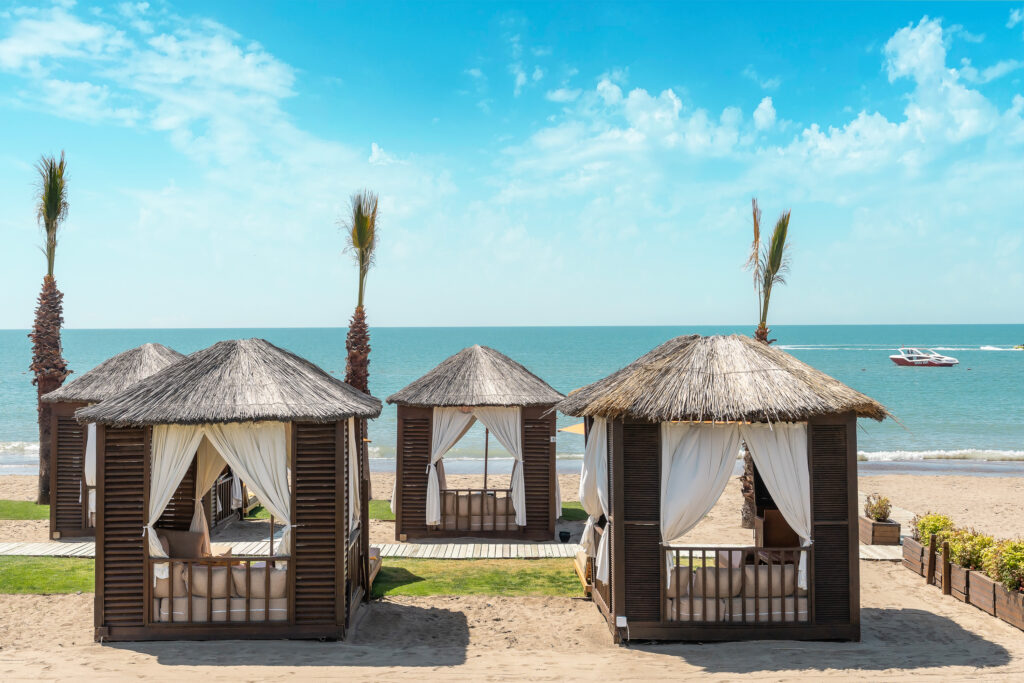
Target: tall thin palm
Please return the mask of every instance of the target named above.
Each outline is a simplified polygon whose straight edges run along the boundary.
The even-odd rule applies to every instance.
[[[37,410],[39,425],[39,481],[37,502],[44,505],[50,503],[51,405],[43,402],[40,397],[60,386],[69,373],[62,351],[60,331],[63,322],[62,311],[62,294],[56,286],[54,268],[58,234],[68,213],[69,208],[66,177],[66,160],[62,150],[59,160],[52,156],[43,156],[36,166],[39,176],[37,196],[37,220],[44,233],[45,242],[42,250],[46,258],[47,270],[35,313],[33,329],[29,336],[33,344],[33,354],[30,369],[34,373],[33,382],[37,388]]]
[[[346,341],[347,356],[346,375],[346,382],[359,390],[369,393],[368,382],[368,372],[370,348],[368,327],[366,323],[364,304],[365,289],[368,272],[375,263],[375,255],[378,242],[378,196],[367,189],[353,194],[351,202],[351,218],[344,223],[347,234],[347,251],[351,252],[358,268],[358,284],[357,305],[351,320]]]
[[[786,283],[785,276],[789,268],[789,250],[786,242],[791,213],[788,209],[782,213],[777,221],[768,244],[761,246],[760,225],[761,212],[756,199],[752,199],[752,208],[754,237],[746,266],[753,274],[754,287],[757,294],[759,310],[759,321],[755,333],[755,339],[764,343],[773,343],[767,338],[770,331],[767,324],[769,305],[774,285]]]
[[[768,244],[762,247],[760,236],[761,211],[755,197],[752,201],[753,238],[746,268],[753,272],[753,281],[758,300],[759,320],[754,336],[760,343],[771,344],[774,340],[768,340],[769,330],[767,325],[768,311],[773,286],[777,284],[785,284],[785,275],[789,267],[789,254],[786,242],[791,211],[787,210],[780,215]],[[744,528],[753,528],[756,509],[754,485],[754,463],[745,442],[743,448],[744,471],[740,481],[744,502],[741,512],[741,522]]]

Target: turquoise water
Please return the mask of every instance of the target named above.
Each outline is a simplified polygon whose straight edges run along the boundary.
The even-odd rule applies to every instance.
[[[1024,351],[1009,350],[1024,341],[1024,325],[930,326],[778,326],[772,331],[779,347],[885,404],[900,422],[860,421],[859,448],[863,460],[896,461],[930,459],[1024,460]],[[475,343],[491,346],[521,362],[563,394],[609,374],[669,338],[683,334],[750,333],[748,327],[700,326],[690,327],[384,328],[372,329],[371,392],[382,399],[418,377],[452,353]],[[65,356],[78,374],[123,350],[152,340],[188,354],[223,339],[259,336],[303,356],[340,377],[345,373],[344,329],[65,330]],[[34,390],[28,370],[30,347],[25,330],[0,330],[0,473],[35,472],[38,439]],[[961,360],[955,368],[900,368],[887,359],[901,345],[932,347]],[[381,417],[369,425],[376,468],[386,468],[394,453],[395,409],[387,404]],[[447,457],[450,472],[477,468],[483,449],[483,430],[477,426]],[[565,469],[576,469],[571,461],[583,452],[582,436],[560,433],[557,447]],[[491,454],[499,458],[504,452],[491,440]],[[559,415],[559,426],[573,424],[574,419]]]

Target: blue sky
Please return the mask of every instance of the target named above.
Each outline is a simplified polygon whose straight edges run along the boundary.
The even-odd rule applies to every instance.
[[[791,208],[792,273],[771,303],[775,324],[1022,322],[1024,311],[1024,4],[714,4],[198,3],[0,4],[0,234],[4,248],[0,327],[28,327],[44,267],[33,209],[34,163],[41,153],[68,151],[71,213],[58,250],[56,271],[69,327],[344,326],[353,305],[356,275],[337,224],[353,191],[366,186],[380,192],[382,243],[368,286],[368,311],[373,325],[754,324],[756,313],[750,278],[741,270],[750,241],[750,197],[758,196],[767,222]]]

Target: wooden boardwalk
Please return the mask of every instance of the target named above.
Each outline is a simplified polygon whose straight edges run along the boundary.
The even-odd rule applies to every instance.
[[[581,547],[576,544],[542,543],[508,544],[468,543],[393,543],[381,545],[381,556],[387,558],[455,559],[523,559],[572,558]],[[34,556],[94,558],[96,545],[91,541],[77,542],[0,542],[0,556]],[[874,546],[860,545],[860,560],[900,561],[902,557],[901,546]],[[232,547],[233,555],[264,556],[268,554],[269,542],[235,542]]]
[[[381,545],[382,557],[426,558],[433,559],[517,559],[572,558],[579,549],[578,544],[542,543],[512,544],[438,543],[421,544],[405,543],[394,543]],[[93,541],[71,542],[0,542],[0,556],[34,556],[91,558],[95,556],[95,545]],[[255,542],[232,543],[232,554],[239,556],[259,556],[268,554],[269,545],[267,541]]]

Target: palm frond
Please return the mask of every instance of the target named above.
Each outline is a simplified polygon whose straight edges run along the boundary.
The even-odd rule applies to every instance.
[[[52,277],[54,264],[58,230],[68,214],[69,206],[67,198],[66,163],[64,151],[62,149],[59,161],[53,156],[42,156],[35,166],[39,174],[37,217],[39,223],[45,234],[45,245],[42,249],[47,259],[48,275]]]
[[[348,244],[345,251],[351,251],[359,270],[358,306],[362,306],[366,276],[375,261],[375,252],[379,241],[377,229],[378,207],[378,195],[368,190],[363,190],[352,195],[351,201],[352,215],[343,225],[347,233]]]
[[[753,278],[756,289],[760,274],[759,262],[760,242],[760,225],[761,211],[758,206],[757,199],[752,197],[753,239],[747,262],[744,266],[746,270],[752,271]]]

